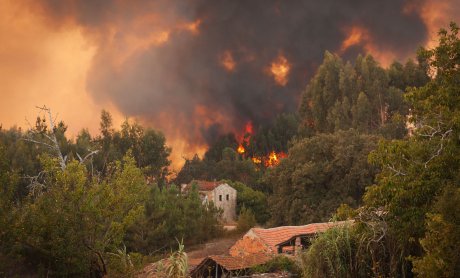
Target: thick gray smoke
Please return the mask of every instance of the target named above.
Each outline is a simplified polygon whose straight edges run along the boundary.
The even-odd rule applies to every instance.
[[[34,2],[35,8],[46,16],[58,28],[65,28],[66,24],[75,24],[82,27],[85,33],[99,47],[88,77],[87,90],[99,101],[111,101],[126,115],[140,118],[157,128],[177,131],[174,136],[182,136],[191,142],[202,142],[214,139],[216,134],[236,130],[241,130],[247,121],[252,121],[255,126],[271,120],[277,113],[296,110],[300,94],[322,59],[325,50],[338,51],[347,35],[344,30],[351,26],[362,26],[367,29],[374,44],[402,58],[414,52],[426,39],[426,28],[418,12],[406,9],[409,1],[397,0],[338,0],[270,1],[266,0],[188,1],[145,1],[43,0]],[[280,55],[284,56],[291,65],[285,86],[276,83],[269,71],[270,64]],[[129,52],[129,37],[143,38],[170,28],[166,43],[148,44]],[[227,50],[230,54],[235,68],[231,71],[225,69],[220,61]],[[200,20],[196,33],[176,26]],[[362,50],[358,44],[343,55],[352,56]]]

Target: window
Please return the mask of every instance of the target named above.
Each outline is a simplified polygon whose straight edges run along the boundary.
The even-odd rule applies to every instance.
[[[219,201],[222,201],[222,195],[219,195]]]
[[[229,201],[229,194],[226,195],[226,200]]]

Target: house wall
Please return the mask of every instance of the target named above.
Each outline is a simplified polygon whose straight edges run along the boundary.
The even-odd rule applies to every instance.
[[[222,218],[223,220],[228,223],[236,220],[236,209],[237,191],[233,188],[226,184],[221,184],[212,191],[212,200],[216,207],[223,209]],[[228,195],[228,200],[226,199]]]

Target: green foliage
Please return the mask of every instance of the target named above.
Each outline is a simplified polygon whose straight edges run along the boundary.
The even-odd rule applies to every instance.
[[[272,259],[264,264],[263,265],[259,265],[251,268],[251,272],[254,273],[271,273],[288,272],[295,275],[300,274],[301,271],[298,266],[296,262],[292,259],[281,255],[282,256],[277,256]]]
[[[100,151],[94,158],[93,167],[104,175],[109,174],[108,170],[111,163],[121,159],[130,149],[138,167],[142,169],[145,175],[152,177],[158,184],[163,185],[166,181],[166,177],[169,173],[167,168],[170,164],[168,157],[171,151],[166,145],[166,140],[163,134],[151,129],[146,129],[137,123],[131,123],[127,120],[122,124],[120,132],[113,129],[111,115],[107,112],[102,110],[101,117],[101,135],[92,141],[93,149],[99,149]],[[83,132],[77,139],[77,142],[82,136],[87,137]]]
[[[19,179],[18,175],[11,170],[11,167],[6,157],[6,149],[0,141],[0,228],[0,276],[8,276],[2,271],[7,269],[10,264],[14,264],[14,261],[19,259],[14,255],[14,243],[17,233],[17,228],[15,224],[18,213],[17,207],[15,201],[15,195]]]
[[[401,258],[396,264],[407,273],[410,269],[402,266],[408,262],[403,258],[412,257],[415,264],[415,271],[422,276],[458,276],[454,266],[458,259],[451,254],[457,253],[458,248],[454,242],[458,236],[458,227],[455,218],[450,218],[437,207],[440,203],[450,206],[446,198],[437,198],[451,186],[458,188],[460,161],[460,105],[460,40],[458,36],[458,27],[452,23],[450,32],[442,29],[439,34],[439,46],[430,50],[420,49],[419,58],[433,77],[424,87],[409,89],[407,96],[411,109],[411,121],[415,128],[413,136],[406,140],[382,141],[376,151],[370,156],[370,160],[381,167],[382,171],[377,180],[377,184],[368,188],[364,200],[367,208],[379,208],[387,214],[387,223],[389,227],[389,234],[395,247],[392,256]],[[451,206],[451,211],[456,210]]]
[[[289,146],[289,142],[297,135],[299,121],[297,116],[293,114],[280,114],[270,125],[262,126],[250,137],[245,155],[248,157],[260,157],[268,155],[271,151],[282,152],[286,152]]]
[[[349,205],[345,204],[341,204],[337,209],[337,210],[333,218],[338,221],[342,220],[346,220],[353,219],[356,215],[357,214],[355,209],[351,208]]]
[[[150,254],[173,247],[176,242],[176,238],[183,238],[187,244],[201,243],[208,239],[218,236],[223,231],[218,221],[219,210],[211,204],[207,207],[203,206],[198,192],[195,188],[187,194],[182,194],[175,185],[161,189],[157,186],[152,187],[146,201],[144,215],[136,221],[135,225],[132,225],[126,236],[127,246],[131,249],[144,254]]]
[[[123,247],[116,250],[116,252],[109,252],[107,253],[108,257],[107,264],[110,268],[112,270],[112,274],[113,276],[117,276],[116,274],[114,275],[113,273],[118,273],[124,276],[134,276],[136,269],[132,258],[132,254],[128,253],[125,245],[123,245]]]
[[[420,242],[425,252],[423,257],[414,259],[414,272],[420,277],[458,277],[460,274],[460,248],[458,244],[460,241],[460,188],[452,186],[448,186],[436,202],[433,213],[427,214],[427,231],[424,237]]]
[[[354,255],[356,251],[356,239],[354,239],[350,227],[338,227],[330,229],[316,238],[312,243],[308,250],[300,255],[300,265],[302,269],[303,277],[359,277],[359,270],[355,269]]]
[[[386,125],[392,122],[395,114],[399,114],[404,116],[408,114],[407,106],[403,101],[403,93],[407,86],[422,86],[429,80],[421,58],[417,64],[410,60],[403,66],[396,62],[387,70],[381,68],[372,56],[358,56],[354,65],[348,62],[344,63],[341,58],[329,52],[326,52],[322,63],[306,89],[303,93],[299,111],[301,124],[300,131],[302,135],[310,136],[319,132],[331,132],[353,128],[368,133],[380,133],[382,129],[387,130]],[[403,127],[394,132],[384,134],[397,138],[401,138],[407,133]]]
[[[179,184],[188,183],[194,180],[228,180],[239,181],[252,187],[256,186],[261,175],[259,170],[250,159],[246,159],[237,154],[234,148],[227,147],[222,150],[221,159],[217,162],[211,160],[207,160],[205,154],[205,159],[201,160],[196,154],[191,160],[186,160],[184,165],[174,181]]]
[[[24,140],[25,135],[23,131],[15,127],[13,127],[8,130],[0,130],[0,144],[3,145],[3,155],[8,165],[8,171],[13,171],[19,177],[23,177],[34,176],[41,171],[41,166],[38,155],[47,151],[44,147],[32,144]],[[24,178],[22,179],[18,179],[13,194],[15,200],[19,200],[25,197],[28,193],[28,185],[30,184],[30,180]]]
[[[322,134],[296,142],[289,152],[288,158],[282,160],[279,166],[272,169],[266,175],[266,183],[271,185],[273,189],[273,194],[269,199],[269,204],[272,225],[294,225],[315,222],[328,221],[339,205],[343,203],[348,204],[353,207],[359,205],[366,186],[372,183],[377,170],[367,162],[367,155],[376,147],[377,136],[361,135],[351,129],[350,131],[340,131],[333,134]]]
[[[400,263],[404,258],[398,253],[399,247],[394,245],[395,241],[388,229],[387,216],[382,210],[362,207],[354,212],[355,217],[354,222],[340,223],[336,226],[319,235],[312,240],[312,244],[307,251],[301,254],[299,258],[304,277],[402,277],[407,269],[407,265]]]
[[[176,278],[183,278],[187,277],[188,267],[188,260],[187,255],[184,250],[184,246],[182,242],[179,242],[179,246],[177,251],[171,253],[171,254],[168,259],[168,263],[165,270],[167,277]]]
[[[223,150],[227,148],[235,149],[238,147],[238,143],[234,135],[232,134],[228,134],[218,138],[213,144],[209,147],[204,156],[204,160],[208,162],[217,162],[222,160],[222,158]]]
[[[208,163],[208,164],[201,160],[197,154],[195,154],[192,159],[185,159],[184,164],[179,172],[176,177],[174,181],[177,184],[187,184],[194,180],[207,180],[209,176],[209,171],[214,171],[214,163]]]
[[[243,207],[253,212],[255,216],[256,222],[260,224],[264,224],[268,220],[270,216],[268,210],[267,197],[263,192],[255,190],[251,188],[240,182],[224,181],[232,187],[237,190],[237,207],[236,211],[238,215],[241,212]]]
[[[104,260],[107,251],[116,249],[122,242],[126,230],[143,212],[143,203],[146,195],[147,189],[141,170],[136,167],[133,158],[128,155],[123,161],[115,166],[113,177],[100,183],[88,178],[86,168],[82,165],[74,161],[68,164],[65,171],[61,171],[51,159],[45,157],[44,162],[47,174],[45,182],[46,188],[41,195],[31,196],[21,209],[21,216],[19,224],[21,228],[21,234],[17,238],[22,247],[23,254],[28,260],[51,270],[54,275],[62,276],[77,275],[90,271],[104,273],[106,268]]]
[[[254,214],[251,210],[244,207],[242,207],[239,214],[237,224],[237,231],[242,232],[240,233],[246,232],[250,229],[254,227],[256,224],[256,219]]]

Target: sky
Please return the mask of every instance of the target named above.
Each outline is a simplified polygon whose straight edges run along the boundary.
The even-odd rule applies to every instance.
[[[82,128],[88,128],[92,134],[98,134],[100,112],[103,108],[111,113],[117,127],[127,118],[162,131],[173,150],[172,159],[175,166],[195,153],[202,154],[210,143],[221,134],[241,131],[249,121],[256,127],[271,121],[279,112],[296,112],[299,97],[327,50],[351,59],[359,53],[371,54],[385,67],[395,60],[403,61],[412,57],[419,46],[432,47],[436,44],[436,34],[440,27],[447,28],[450,21],[460,22],[460,0],[387,0],[297,1],[265,0],[243,1],[236,0],[216,1],[193,0],[187,1],[108,0],[104,1],[80,0],[0,0],[0,122],[5,129],[13,126],[28,127],[28,121],[33,123],[38,111],[35,107],[45,105],[52,109],[54,115],[69,126],[69,137],[75,137]]]

